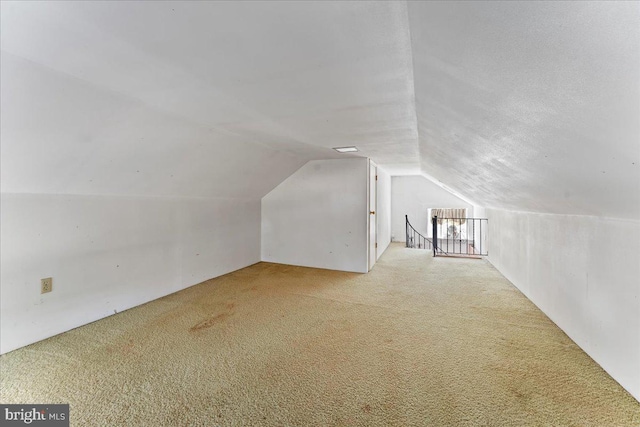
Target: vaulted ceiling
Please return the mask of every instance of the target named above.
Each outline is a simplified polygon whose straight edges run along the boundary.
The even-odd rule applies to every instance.
[[[640,219],[640,2],[117,2],[2,2],[1,27],[1,183],[3,192],[146,195],[207,197],[261,197],[308,160],[341,157],[331,147],[353,145],[394,174],[424,172],[484,207]]]

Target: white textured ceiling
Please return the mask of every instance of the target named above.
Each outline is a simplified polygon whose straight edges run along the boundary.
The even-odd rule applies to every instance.
[[[310,159],[342,157],[330,147],[356,145],[362,155],[399,166],[418,167],[419,161],[408,23],[405,3],[275,2],[2,2],[2,190],[6,192],[163,195],[214,197],[260,197]]]
[[[640,2],[506,2],[412,2],[408,4],[413,51],[416,99],[422,170],[484,206],[542,212],[598,215],[640,219]]]
[[[395,174],[421,171],[483,206],[521,210],[640,219],[640,2],[213,2],[2,2],[1,24],[1,176],[2,192],[164,195],[207,197],[261,197],[309,159],[345,157],[330,150],[334,146],[353,145]]]

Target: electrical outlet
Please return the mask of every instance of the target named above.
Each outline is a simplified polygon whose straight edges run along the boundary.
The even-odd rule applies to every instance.
[[[41,294],[47,293],[52,291],[52,279],[51,277],[49,278],[45,278],[41,279]]]

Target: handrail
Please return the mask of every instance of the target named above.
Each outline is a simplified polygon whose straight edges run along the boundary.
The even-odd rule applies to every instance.
[[[416,230],[410,223],[408,219],[408,215],[405,215],[406,225],[405,224],[406,238],[405,242],[407,248],[416,248],[427,249],[431,250],[434,249],[433,239],[428,238]],[[442,254],[449,255],[444,251],[435,244],[435,250]]]

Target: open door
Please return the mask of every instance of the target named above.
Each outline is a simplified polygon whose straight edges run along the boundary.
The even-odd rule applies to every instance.
[[[372,269],[377,259],[377,165],[370,160],[369,163],[369,198],[368,196],[369,204],[369,224],[368,222],[369,231],[368,260],[369,258],[368,267],[369,272]]]

